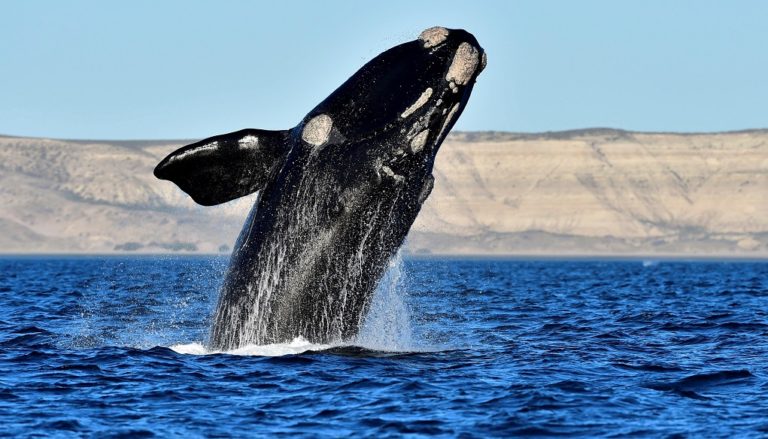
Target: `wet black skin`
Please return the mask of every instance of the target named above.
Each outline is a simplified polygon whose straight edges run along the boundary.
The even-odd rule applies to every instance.
[[[472,35],[462,30],[450,30],[446,40],[434,47],[424,48],[424,41],[416,40],[392,48],[369,62],[308,114],[297,127],[286,131],[245,130],[210,138],[178,150],[162,161],[155,170],[157,177],[174,181],[200,204],[213,205],[259,190],[260,194],[238,238],[214,316],[210,344],[213,349],[230,349],[252,343],[258,344],[286,342],[300,336],[319,344],[352,339],[360,328],[379,280],[404,240],[434,182],[431,173],[438,148],[465,107],[480,69],[480,58],[484,52]],[[478,65],[466,85],[458,85],[457,92],[452,91],[445,77],[460,43],[469,43],[478,51]],[[301,139],[306,124],[318,115],[327,115],[334,122],[326,143],[316,146]],[[415,103],[428,87],[434,91],[426,103],[404,119],[401,114]],[[423,148],[415,153],[409,145],[414,136],[425,128],[429,131]],[[249,134],[259,138],[259,148],[241,148],[238,141]]]

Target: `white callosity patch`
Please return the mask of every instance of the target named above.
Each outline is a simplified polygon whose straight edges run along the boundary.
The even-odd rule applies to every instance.
[[[419,133],[411,140],[410,145],[412,152],[417,153],[421,151],[425,145],[429,132],[428,130],[424,130]]]
[[[259,147],[258,146],[258,137],[253,135],[246,135],[238,141],[239,146],[244,149],[253,148]]]
[[[449,33],[448,29],[441,27],[433,27],[425,30],[419,35],[419,39],[424,42],[424,48],[430,48],[436,46],[445,41]]]
[[[480,70],[481,72],[486,68],[487,64],[487,56],[484,50],[481,57]]]
[[[401,182],[404,181],[404,177],[395,173],[389,166],[383,165],[380,167],[380,171],[385,175],[393,179],[397,182]]]
[[[193,149],[184,152],[178,155],[173,156],[169,159],[170,161],[179,160],[191,155],[197,154],[204,151],[213,150],[218,148],[218,143],[219,142],[215,141],[208,144],[202,145]]]
[[[438,138],[439,140],[445,133],[445,131],[453,119],[459,107],[458,103],[452,107],[443,124],[439,133]]]
[[[321,114],[311,119],[305,126],[302,132],[302,139],[308,143],[315,146],[319,146],[328,141],[328,140],[333,123],[332,119],[326,114]]]
[[[422,204],[427,199],[431,192],[434,186],[434,177],[430,174],[424,183],[420,192],[419,199],[419,203]]]
[[[428,101],[431,96],[433,92],[433,88],[427,88],[414,103],[410,106],[402,113],[401,117],[405,118],[412,114],[421,107]]]
[[[467,84],[477,68],[479,61],[479,53],[477,49],[470,44],[465,42],[458,47],[451,64],[446,75],[446,81],[453,82],[458,85],[463,85]]]

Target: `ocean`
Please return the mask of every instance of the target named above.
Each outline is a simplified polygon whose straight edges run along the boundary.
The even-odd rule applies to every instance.
[[[513,436],[640,437],[764,437],[768,435],[768,262],[449,259],[397,259],[382,282],[359,338],[344,345],[315,345],[299,339],[281,345],[247,346],[232,352],[210,352],[205,346],[210,317],[228,260],[218,257],[17,257],[0,257],[0,435],[11,437],[50,436],[149,437],[370,436],[508,437]]]

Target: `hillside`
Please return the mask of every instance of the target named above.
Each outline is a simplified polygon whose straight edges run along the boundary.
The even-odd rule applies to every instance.
[[[704,134],[640,133],[604,129],[535,134],[493,133],[452,133],[437,156],[435,188],[410,235],[408,249],[412,253],[457,254],[536,254],[559,255],[612,254],[768,257],[768,130]],[[253,200],[252,196],[212,208],[199,207],[172,184],[153,178],[153,165],[185,141],[74,141],[0,136],[0,253],[66,252],[71,253],[154,252],[229,252]]]

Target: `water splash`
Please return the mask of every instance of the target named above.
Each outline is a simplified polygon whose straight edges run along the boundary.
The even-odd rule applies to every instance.
[[[373,297],[371,305],[360,332],[355,339],[347,343],[327,344],[311,343],[302,337],[298,337],[288,343],[260,344],[250,344],[233,350],[216,350],[199,343],[177,344],[169,347],[177,353],[193,355],[205,355],[225,353],[230,355],[253,356],[273,356],[294,355],[312,351],[323,351],[334,348],[359,347],[376,352],[410,352],[417,351],[413,338],[411,324],[411,313],[407,299],[406,279],[402,251],[398,253],[392,260]]]
[[[353,340],[341,343],[339,335],[336,342],[329,344],[310,343],[301,336],[290,342],[282,343],[265,344],[252,341],[243,347],[224,352],[237,355],[260,355],[270,356],[296,354],[307,351],[318,351],[334,347],[357,346],[374,351],[391,352],[406,352],[418,350],[413,338],[411,323],[411,311],[407,301],[406,272],[404,266],[404,258],[402,249],[392,259],[373,296],[369,310],[365,317],[359,333]],[[336,315],[326,315],[326,322],[333,322],[341,317]],[[207,353],[220,353],[220,350],[214,350],[200,346]],[[359,268],[363,265],[362,255],[357,262]],[[344,285],[344,290],[350,286]]]
[[[370,308],[360,332],[354,341],[355,345],[378,351],[410,351],[415,349],[411,325],[411,312],[408,305],[402,249],[389,263],[389,267],[374,294]]]
[[[267,356],[271,357],[302,354],[308,351],[323,351],[334,347],[333,345],[319,344],[312,343],[301,337],[299,337],[288,343],[280,343],[264,345],[247,345],[243,347],[227,351],[212,350],[199,343],[194,343],[173,345],[168,348],[180,354],[195,355],[207,355],[225,353],[225,354],[243,356]]]

